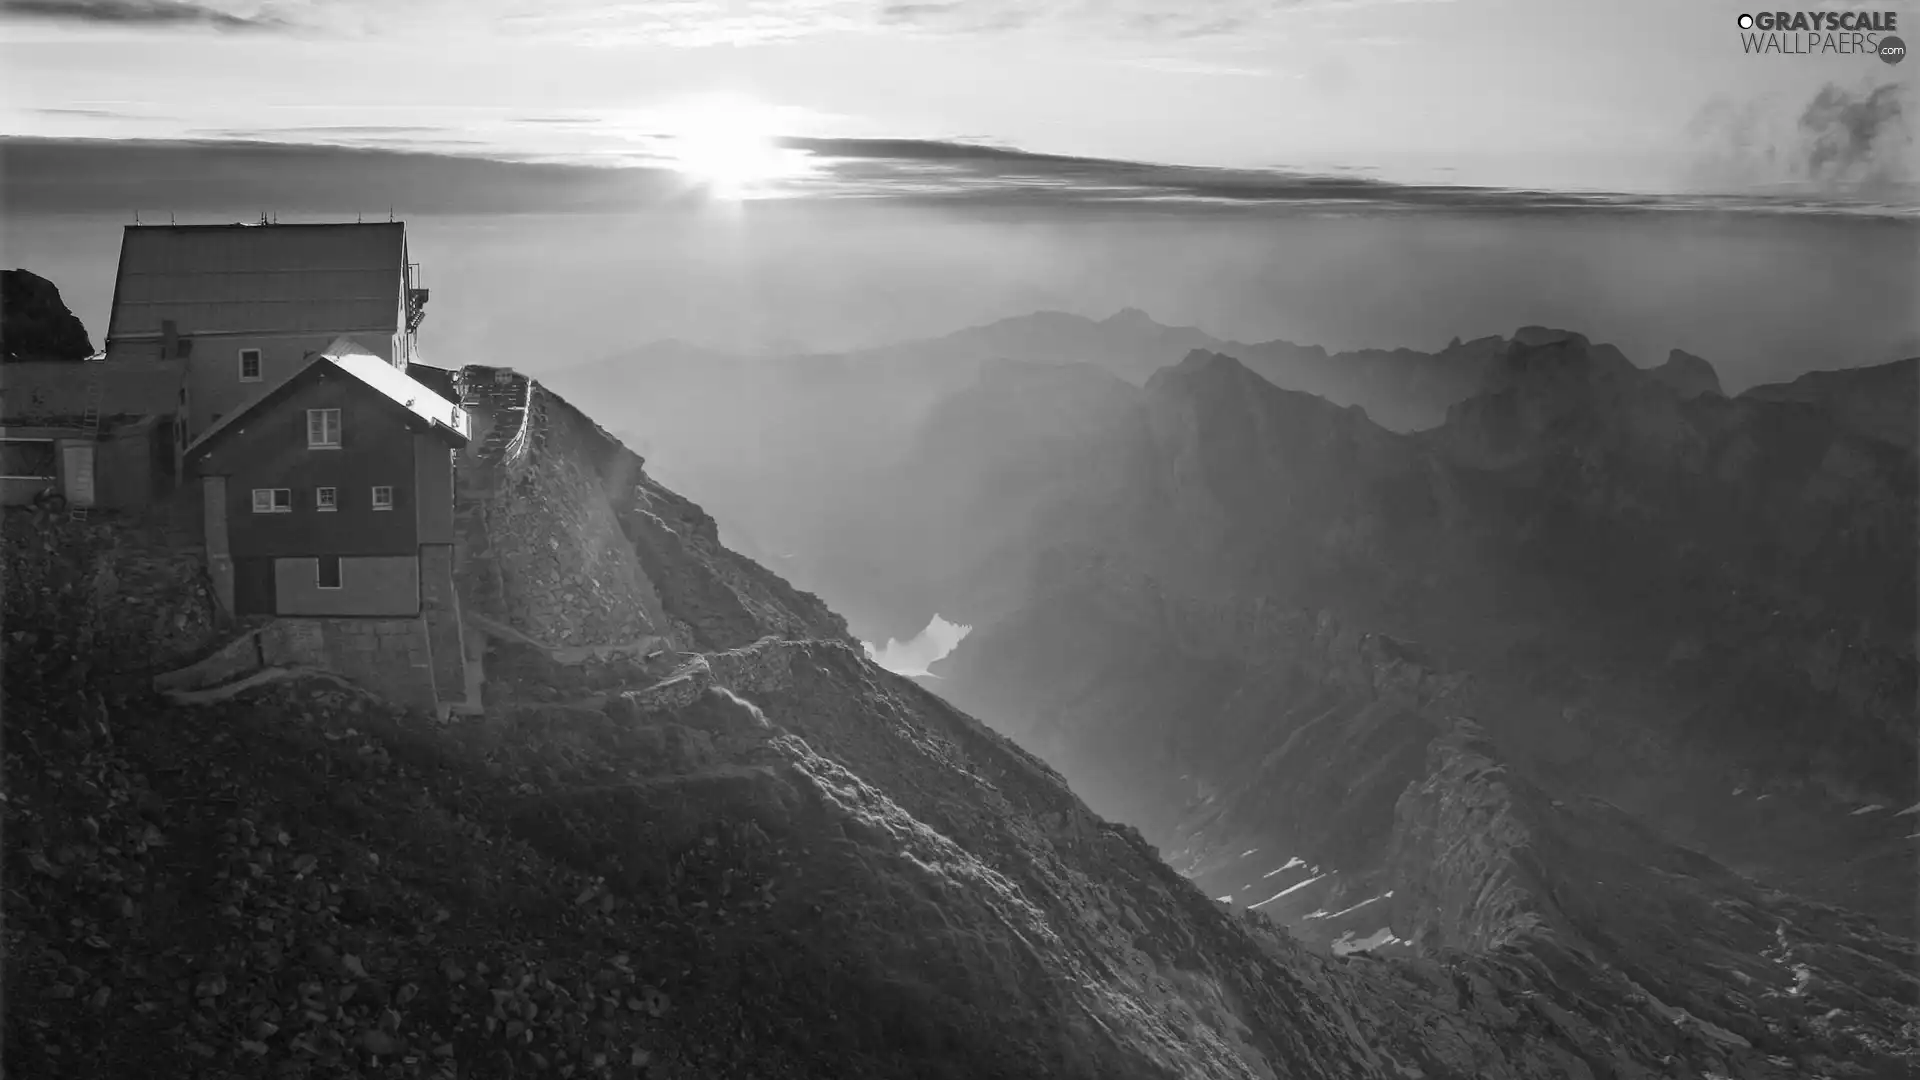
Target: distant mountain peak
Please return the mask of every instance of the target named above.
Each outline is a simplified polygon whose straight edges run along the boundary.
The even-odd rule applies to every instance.
[[[1156,378],[1162,373],[1183,378],[1196,376],[1213,377],[1236,377],[1240,375],[1257,378],[1239,359],[1227,354],[1207,349],[1196,348],[1191,350],[1177,363],[1156,374]]]
[[[1490,369],[1486,391],[1493,392],[1516,388],[1531,391],[1616,381],[1642,374],[1616,347],[1607,344],[1595,345],[1583,334],[1528,325],[1516,331],[1501,361]]]
[[[1652,370],[1653,376],[1674,389],[1685,399],[1702,395],[1725,396],[1714,367],[1705,359],[1676,348],[1671,350],[1665,363]]]
[[[1124,328],[1142,328],[1161,325],[1147,312],[1137,307],[1129,306],[1123,308],[1101,322]]]
[[[1528,325],[1519,328],[1512,337],[1515,346],[1534,348],[1563,343],[1576,343],[1583,348],[1590,344],[1589,339],[1584,335],[1573,331],[1536,325]]]

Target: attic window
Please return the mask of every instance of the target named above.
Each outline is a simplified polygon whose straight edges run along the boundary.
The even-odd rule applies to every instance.
[[[243,382],[258,382],[262,380],[261,365],[261,352],[258,348],[239,349],[239,379]]]
[[[293,504],[291,489],[287,488],[252,489],[252,509],[255,514],[270,513],[291,513]]]
[[[339,448],[341,444],[341,409],[307,409],[308,437],[309,448]]]

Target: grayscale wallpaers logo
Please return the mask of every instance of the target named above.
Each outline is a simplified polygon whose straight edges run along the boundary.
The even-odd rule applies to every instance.
[[[1761,12],[1737,16],[1743,52],[1793,55],[1864,54],[1875,56],[1886,64],[1899,64],[1906,56],[1905,44],[1896,34],[1899,13],[1891,11],[1826,11],[1810,12]]]

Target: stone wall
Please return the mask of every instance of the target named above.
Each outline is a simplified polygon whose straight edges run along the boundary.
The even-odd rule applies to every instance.
[[[432,711],[436,704],[428,629],[424,618],[403,619],[279,619],[258,631],[260,659],[268,667],[306,666],[331,671],[399,705]]]
[[[659,600],[613,510],[607,485],[594,467],[606,454],[605,439],[578,411],[535,386],[526,417],[524,461],[508,470],[501,487],[489,498],[484,519],[487,539],[503,592],[501,613],[512,626],[549,645],[570,646],[624,642],[667,631]]]
[[[438,696],[443,701],[460,701],[466,698],[465,645],[458,598],[454,578],[452,545],[423,545],[420,555],[422,612],[430,639],[433,677]]]

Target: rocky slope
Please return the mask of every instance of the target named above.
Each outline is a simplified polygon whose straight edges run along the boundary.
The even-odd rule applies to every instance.
[[[1911,1002],[1910,954],[1864,927],[1813,909],[1791,928],[1736,906],[1754,933],[1775,933],[1781,971],[1760,968],[1738,989],[1693,967],[1613,970],[1555,922],[1515,914],[1552,905],[1557,882],[1534,879],[1521,824],[1485,828],[1477,813],[1505,815],[1546,836],[1537,795],[1500,786],[1479,742],[1437,743],[1426,779],[1400,799],[1394,856],[1432,878],[1412,902],[1433,948],[1420,960],[1316,957],[1266,921],[1208,901],[1131,831],[1095,818],[1051,770],[975,721],[839,643],[767,641],[706,654],[665,680],[635,679],[615,710],[551,701],[553,683],[508,686],[486,717],[442,726],[324,683],[287,684],[211,709],[169,709],[114,691],[82,711],[59,680],[13,686],[5,831],[9,873],[7,1067],[25,1076],[124,1075],[161,1055],[206,1076],[583,1076],[1510,1077],[1687,1076],[1893,1075],[1917,1061],[1900,1007]],[[1736,992],[1769,1001],[1765,1019],[1723,1031]],[[1726,874],[1675,855],[1717,904]],[[1503,881],[1505,906],[1462,905]]]

